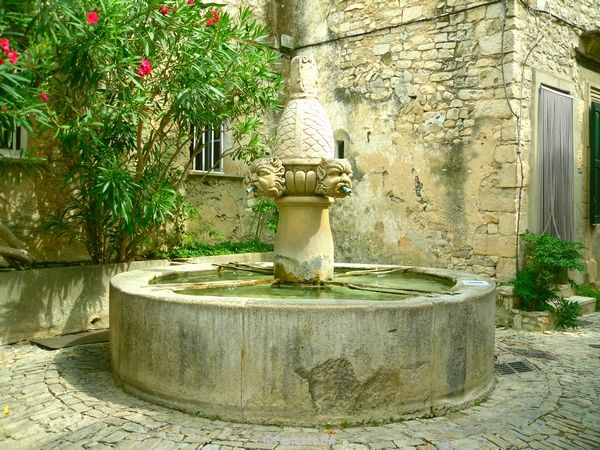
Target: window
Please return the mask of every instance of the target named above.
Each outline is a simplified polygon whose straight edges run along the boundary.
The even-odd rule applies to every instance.
[[[0,132],[0,156],[17,158],[20,157],[21,151],[27,149],[27,142],[28,138],[26,130],[16,125],[13,131],[11,134],[8,131]]]
[[[338,140],[335,142],[336,146],[335,144],[336,149],[335,150],[336,158],[343,159],[345,156],[345,141],[341,140]]]
[[[539,206],[540,232],[545,232],[566,240],[573,240],[574,236],[573,185],[574,179],[573,128],[573,98],[566,93],[541,85],[540,90],[539,126],[540,136],[539,161],[538,167],[540,175]]]
[[[206,128],[202,131],[193,126],[191,128],[192,139],[190,145],[190,154],[193,159],[192,166],[192,170],[197,171],[204,171],[223,172],[223,162],[222,158],[223,148],[223,125],[212,128]]]

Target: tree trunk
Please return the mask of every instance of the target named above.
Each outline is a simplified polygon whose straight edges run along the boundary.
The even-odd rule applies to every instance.
[[[0,239],[6,242],[7,246],[0,246],[0,256],[4,257],[10,266],[17,269],[26,269],[31,268],[33,263],[35,262],[35,258],[24,248],[24,244],[0,221]]]

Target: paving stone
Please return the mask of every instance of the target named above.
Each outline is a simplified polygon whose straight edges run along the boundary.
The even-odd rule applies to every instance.
[[[238,448],[272,450],[330,448],[334,450],[364,450],[370,448],[393,448],[429,450],[458,449],[503,449],[528,448],[544,450],[553,448],[584,449],[600,448],[600,360],[588,344],[600,342],[600,312],[589,316],[590,325],[569,333],[531,333],[497,329],[496,354],[501,362],[527,358],[510,352],[511,348],[546,351],[550,348],[557,359],[552,361],[533,359],[529,361],[541,370],[535,373],[499,377],[490,398],[478,406],[442,417],[410,420],[377,427],[359,427],[333,430],[328,435],[322,429],[235,424],[199,418],[148,403],[124,393],[112,381],[105,343],[48,352],[25,345],[0,346],[0,351],[9,361],[0,366],[0,406],[8,405],[13,413],[0,417],[0,450],[27,449],[95,449],[112,448],[148,450],[181,449],[232,450]]]

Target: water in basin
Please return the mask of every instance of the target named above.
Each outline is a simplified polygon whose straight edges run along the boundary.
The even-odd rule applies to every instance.
[[[386,273],[355,275],[348,275],[348,269],[337,271],[333,282],[324,286],[290,285],[272,285],[272,276],[233,270],[227,270],[180,273],[157,278],[150,284],[166,285],[175,292],[181,294],[226,297],[236,296],[248,298],[301,299],[367,300],[382,301],[393,301],[421,294],[425,295],[448,292],[455,283],[452,279],[428,274],[397,271]],[[221,282],[234,282],[222,287]],[[258,284],[245,285],[254,282]],[[209,287],[214,283],[216,287]]]

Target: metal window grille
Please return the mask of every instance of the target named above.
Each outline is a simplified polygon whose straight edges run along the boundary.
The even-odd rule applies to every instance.
[[[204,171],[223,172],[223,163],[222,159],[223,147],[223,125],[212,128],[205,128],[201,130],[196,127],[192,126],[191,130],[192,138],[190,146],[190,152],[193,159],[192,170],[197,171]]]
[[[540,232],[545,232],[566,240],[574,240],[574,213],[573,209],[574,181],[573,121],[573,99],[571,95],[541,85],[540,92],[540,113],[539,117],[540,137],[539,165],[540,181],[539,199],[540,209]]]
[[[27,149],[27,142],[28,138],[26,130],[21,127],[15,125],[14,129],[11,131],[8,130],[0,131],[0,155],[18,157],[21,151]]]

